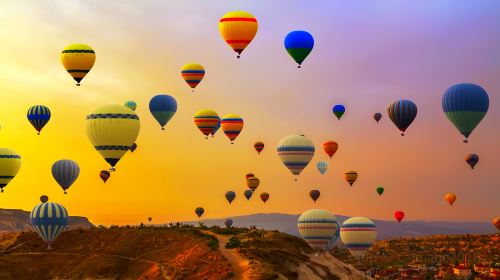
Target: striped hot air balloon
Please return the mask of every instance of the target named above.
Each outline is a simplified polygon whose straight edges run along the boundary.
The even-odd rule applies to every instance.
[[[411,124],[417,116],[417,108],[416,104],[409,100],[402,99],[404,100],[393,101],[395,102],[390,103],[387,109],[388,114],[391,120],[398,128],[401,132],[401,135],[404,136],[405,131]]]
[[[314,155],[315,149],[313,142],[304,136],[300,135],[291,135],[281,139],[277,147],[277,152],[285,166],[290,170],[293,175],[298,176],[302,171],[309,163]]]
[[[207,139],[208,139],[208,135],[213,134],[215,134],[215,132],[217,128],[220,121],[218,114],[214,111],[210,109],[203,109],[201,110],[200,110],[195,113],[194,120],[195,124],[205,137]]]
[[[243,129],[244,123],[243,119],[238,115],[234,114],[229,114],[224,116],[223,116],[221,120],[221,126],[224,132],[231,142],[231,144],[233,144],[235,139],[236,139]]]
[[[9,183],[17,174],[21,166],[21,156],[17,154],[14,150],[7,148],[0,148],[0,187],[2,194],[4,191],[4,189]]]
[[[260,195],[260,199],[265,203],[267,202],[270,196],[269,193],[265,192],[262,192]]]
[[[331,159],[338,149],[338,143],[334,141],[325,141],[327,142],[323,143],[323,148],[325,152],[330,158]]]
[[[101,179],[102,179],[105,184],[106,182],[110,177],[111,175],[109,171],[107,170],[102,170],[99,175]]]
[[[352,186],[357,179],[358,177],[358,173],[355,171],[346,171],[344,175],[345,180]]]
[[[255,142],[254,144],[254,148],[258,153],[259,154],[261,153],[264,148],[264,143],[262,142]]]
[[[225,14],[219,21],[219,30],[222,37],[229,46],[238,54],[237,58],[239,58],[243,50],[248,46],[255,36],[258,29],[258,25],[257,20],[254,16],[249,13],[242,11],[233,11]]]
[[[259,178],[255,177],[249,177],[251,178],[247,178],[247,185],[249,189],[253,192],[257,189],[260,183],[260,182]]]
[[[177,103],[174,97],[167,95],[156,95],[150,100],[149,107],[150,112],[160,125],[162,130],[165,130],[164,126],[168,123],[175,114],[177,110]]]
[[[188,85],[192,88],[193,93],[195,89],[199,83],[200,83],[203,78],[205,74],[205,70],[203,66],[199,64],[195,63],[190,63],[186,64],[182,67],[181,72],[182,77]]]
[[[54,178],[63,190],[65,195],[67,193],[67,189],[73,184],[78,177],[80,172],[80,169],[76,161],[71,160],[58,160],[53,164],[52,169],[52,174]]]
[[[60,58],[62,63],[64,67],[77,83],[76,85],[79,86],[82,79],[84,78],[94,65],[96,57],[95,52],[90,46],[83,44],[72,44],[65,47],[62,51]]]
[[[341,239],[344,244],[354,257],[358,258],[362,258],[367,252],[370,248],[375,240],[377,235],[376,227],[374,223],[369,219],[364,217],[353,217],[348,219],[344,222],[340,231],[340,235]]]
[[[327,170],[328,168],[328,163],[324,161],[321,161],[317,163],[317,168],[319,172],[323,175]]]
[[[89,139],[93,146],[110,165],[111,171],[115,171],[115,166],[121,158],[130,148],[137,138],[140,128],[140,122],[138,116],[130,109],[121,105],[105,105],[96,109],[87,116],[86,121],[86,132]]]
[[[136,102],[132,101],[126,101],[124,105],[129,108],[133,111],[135,111],[137,107],[137,106]]]
[[[298,225],[297,223],[298,230],[302,238],[314,249],[318,251],[326,251],[330,250],[337,239],[338,239],[340,226],[336,216],[325,210],[319,209],[312,209],[303,213],[298,219]]]
[[[30,107],[27,113],[27,117],[29,121],[36,130],[38,135],[41,131],[45,125],[49,122],[51,115],[51,113],[48,107],[41,105],[36,105],[31,107]]]
[[[31,223],[34,229],[38,234],[47,244],[50,250],[54,241],[67,225],[68,215],[67,211],[63,205],[53,202],[44,202],[46,203],[41,203],[35,206],[31,212],[30,217]]]

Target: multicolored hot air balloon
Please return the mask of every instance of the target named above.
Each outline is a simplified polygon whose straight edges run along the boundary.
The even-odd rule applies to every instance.
[[[385,189],[381,186],[380,186],[376,188],[376,191],[379,195],[380,196],[383,194],[384,190]]]
[[[205,74],[205,70],[203,66],[199,64],[195,63],[189,63],[187,64],[186,64],[182,67],[181,72],[182,77],[188,85],[192,88],[193,93],[196,87],[199,83],[200,83],[203,78]]]
[[[204,208],[200,207],[197,207],[195,210],[195,212],[199,219],[204,213]]]
[[[124,105],[125,106],[129,108],[133,111],[135,111],[137,107],[137,106],[136,102],[132,101],[126,101]]]
[[[471,154],[467,155],[465,159],[468,164],[470,165],[471,169],[474,169],[475,165],[477,164],[479,160],[479,156],[476,154]]]
[[[265,203],[268,201],[269,197],[269,193],[266,192],[262,192],[260,195],[260,199]]]
[[[215,132],[218,128],[217,129],[219,122],[220,124],[220,119],[216,112],[212,110],[208,109],[203,109],[201,110],[200,110],[195,113],[194,120],[195,124],[198,128],[205,136],[206,139],[208,139],[208,135],[213,134],[215,134]]]
[[[254,177],[256,176],[252,173],[248,173],[245,175],[246,179],[248,179],[252,177]]]
[[[68,219],[68,215],[67,211],[63,205],[53,202],[44,202],[46,203],[41,203],[35,206],[31,212],[30,217],[31,223],[34,229],[38,234],[47,244],[50,250],[54,241],[62,231],[66,228]]]
[[[242,118],[238,115],[234,114],[230,114],[223,116],[221,120],[221,126],[224,132],[231,142],[232,145],[234,143],[233,142],[238,136],[243,128],[244,124],[244,122]]]
[[[225,193],[225,197],[226,199],[229,203],[230,205],[235,198],[236,196],[236,193],[232,191],[228,191]]]
[[[174,97],[167,95],[156,95],[150,100],[149,107],[150,112],[160,125],[162,130],[164,130],[164,127],[170,120],[175,114],[177,110],[177,103]]]
[[[260,154],[264,148],[264,143],[262,142],[256,142],[255,144],[254,142],[254,146],[255,150],[259,153],[257,154]]]
[[[233,220],[231,219],[227,219],[224,221],[224,225],[228,228],[230,228],[233,224]]]
[[[452,206],[456,199],[456,195],[453,193],[447,193],[444,198],[445,198],[445,202],[446,200],[450,205],[451,206]]]
[[[334,105],[332,109],[333,114],[338,118],[339,121],[341,117],[342,117],[346,110],[344,106],[340,104],[336,104],[338,105]]]
[[[21,166],[21,156],[17,154],[14,150],[7,148],[0,148],[0,187],[2,194],[4,191],[4,189],[9,183],[15,177],[19,170]]]
[[[137,144],[135,143],[133,143],[130,148],[130,151],[133,153],[137,148]]]
[[[394,214],[395,219],[398,221],[399,224],[403,219],[405,215],[403,211],[396,211]]]
[[[293,175],[298,176],[302,171],[309,163],[314,155],[315,149],[313,142],[304,136],[300,135],[291,135],[281,139],[277,147],[277,152],[285,166],[288,168]],[[295,180],[297,181],[297,177]]]
[[[492,222],[495,227],[500,231],[500,217],[496,217],[492,220],[494,221]]]
[[[121,158],[130,148],[137,138],[140,128],[140,122],[138,116],[130,109],[121,105],[105,105],[96,109],[86,117],[86,132],[89,139],[92,144],[105,160],[111,167],[111,171],[115,171],[115,166]]]
[[[368,251],[372,245],[376,238],[377,234],[376,226],[371,220],[365,217],[353,217],[348,219],[344,222],[340,231],[340,236],[343,243],[351,253],[355,257],[359,259],[363,257]]]
[[[101,179],[102,179],[105,184],[106,182],[110,177],[110,172],[107,170],[103,170],[99,173],[101,174],[99,175]]]
[[[217,125],[214,129],[213,127],[213,131],[211,132],[211,136],[214,137],[215,133],[220,129],[221,125],[221,118],[217,116],[218,122],[217,121]]]
[[[358,177],[358,173],[355,171],[346,171],[344,175],[345,180],[352,186],[357,179]]]
[[[334,141],[328,141],[324,143],[323,144],[323,148],[325,152],[330,158],[331,159],[338,149],[338,143]]]
[[[251,178],[247,178],[247,185],[249,189],[253,192],[257,189],[260,183],[260,182],[259,178],[255,177],[249,177]]]
[[[417,116],[417,108],[416,104],[409,100],[402,99],[404,100],[393,101],[395,102],[390,103],[387,109],[388,114],[391,120],[402,133],[401,134],[403,137],[406,130],[411,124]]]
[[[49,122],[51,115],[51,113],[48,107],[41,105],[37,105],[30,107],[27,113],[27,117],[29,121],[36,130],[38,135],[39,135],[44,126]]]
[[[52,166],[52,174],[54,178],[63,190],[65,195],[67,193],[67,189],[71,186],[78,177],[80,172],[80,169],[76,161],[70,160],[57,160]]]
[[[315,250],[320,251],[328,251],[333,246],[339,235],[340,226],[336,216],[325,210],[319,209],[313,209],[303,212],[298,219],[297,225],[301,237]]]
[[[319,172],[323,175],[327,170],[328,168],[328,163],[324,161],[321,161],[317,163],[317,168]]]
[[[258,24],[256,18],[249,13],[242,11],[233,11],[225,14],[219,21],[219,30],[222,37],[229,46],[238,54],[237,58],[239,58],[244,49],[248,46],[255,36],[257,32],[258,28]]]
[[[382,114],[378,112],[376,113],[374,113],[373,117],[374,119],[377,123],[381,120],[382,116]]]
[[[475,128],[481,121],[487,113],[489,106],[489,98],[487,92],[479,85],[468,83],[463,83],[454,85],[447,89],[442,98],[442,104],[443,110],[448,119],[452,122],[459,131],[465,138],[462,142],[466,143],[468,142],[468,138]]]
[[[244,193],[245,198],[248,200],[250,200],[251,196],[252,198],[253,192],[252,190],[245,190]]]
[[[39,197],[41,198],[40,199],[41,203],[43,203],[47,202],[49,198],[47,197],[49,196],[43,195]]]
[[[318,190],[311,190],[309,193],[309,195],[314,202],[315,204],[317,200],[320,196],[320,191]]]
[[[72,44],[65,47],[62,51],[60,58],[62,63],[64,67],[77,83],[76,85],[79,86],[82,79],[84,78],[94,65],[96,57],[95,52],[90,46],[83,44]]]
[[[295,61],[298,65],[298,68],[301,68],[301,65],[306,58],[312,50],[314,46],[314,39],[312,35],[306,31],[300,31],[299,30],[288,33],[284,40],[284,45],[286,49],[289,54]]]

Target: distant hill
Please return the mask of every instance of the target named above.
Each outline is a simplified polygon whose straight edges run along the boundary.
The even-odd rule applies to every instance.
[[[439,234],[487,234],[496,233],[496,229],[488,222],[450,222],[418,221],[404,221],[400,223],[391,221],[373,220],[377,227],[378,234],[377,239],[383,239],[401,237],[414,237]],[[297,236],[299,235],[296,225],[299,215],[274,213],[266,214],[261,213],[249,215],[230,217],[234,222],[234,226],[241,227],[247,227],[254,225],[258,228],[270,230],[276,230]],[[207,226],[224,226],[223,219],[202,219],[201,221]],[[342,224],[349,217],[337,215],[337,217]],[[183,223],[192,224],[197,224],[199,221],[189,221]]]
[[[30,221],[30,212],[22,210],[14,209],[0,209],[0,232],[10,232],[27,231],[32,229]],[[70,229],[81,228],[85,229],[95,227],[86,217],[70,216],[68,221],[68,225]]]

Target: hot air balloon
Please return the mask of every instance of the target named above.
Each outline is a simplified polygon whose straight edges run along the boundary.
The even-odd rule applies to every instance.
[[[319,172],[323,175],[327,170],[328,168],[328,163],[324,161],[321,161],[317,163],[317,168]]]
[[[470,165],[471,169],[474,169],[475,165],[477,164],[479,160],[479,156],[476,154],[471,154],[467,155],[465,159],[468,164]]]
[[[355,257],[359,259],[363,257],[368,251],[372,245],[376,238],[377,232],[375,224],[369,219],[365,217],[353,217],[348,219],[344,222],[340,231],[340,236],[343,243],[351,253]]]
[[[378,112],[373,115],[374,120],[378,123],[381,119],[382,118],[382,114]]]
[[[258,24],[256,18],[249,13],[242,11],[234,11],[227,13],[220,19],[219,24],[219,30],[222,37],[229,46],[238,54],[237,58],[239,58],[243,50],[248,46],[255,36],[258,28]]]
[[[100,177],[103,181],[105,184],[106,182],[110,177],[110,172],[107,170],[102,170],[100,173]]]
[[[399,224],[403,219],[405,215],[403,211],[396,211],[394,214],[395,219],[398,221]]]
[[[465,138],[463,142],[468,143],[468,138],[475,128],[481,121],[487,113],[489,106],[489,98],[487,92],[479,85],[468,83],[454,85],[447,89],[442,98],[442,104],[443,110],[448,119],[452,122],[459,131]]]
[[[124,105],[125,106],[129,108],[133,111],[135,111],[137,107],[137,106],[136,102],[132,101],[126,101]]]
[[[269,197],[269,193],[266,192],[262,192],[260,195],[260,199],[265,203],[268,201]]]
[[[286,167],[290,170],[293,175],[298,176],[302,171],[309,163],[314,155],[315,149],[313,142],[304,136],[300,135],[291,135],[281,139],[277,147],[277,151],[282,161]]]
[[[31,223],[34,229],[38,234],[47,244],[50,250],[54,241],[58,236],[67,226],[68,215],[67,211],[63,205],[53,202],[44,202],[46,203],[41,203],[35,206],[31,212],[30,217]]]
[[[235,198],[236,196],[236,193],[232,191],[228,191],[225,193],[225,197],[226,199],[229,203],[230,205]]]
[[[393,101],[395,102],[390,103],[388,109],[387,107],[388,114],[391,120],[398,128],[402,132],[401,135],[404,136],[404,133],[414,120],[417,114],[417,106],[412,101],[403,99],[404,100]]]
[[[284,41],[284,45],[286,49],[289,54],[295,61],[298,65],[298,68],[301,68],[301,65],[305,59],[311,52],[314,46],[314,40],[313,36],[309,33],[305,31],[301,31],[297,30],[298,31],[293,31],[287,34]]]
[[[190,63],[186,64],[182,67],[181,72],[182,77],[186,82],[192,89],[192,93],[194,90],[199,83],[200,83],[203,78],[205,74],[205,70],[203,66],[199,64],[195,63]]]
[[[317,200],[320,196],[320,191],[318,190],[311,190],[309,193],[309,195],[314,202],[318,201]]]
[[[15,176],[18,172],[21,166],[21,156],[17,154],[14,150],[7,148],[0,148],[0,187],[2,194],[4,191],[4,189]]]
[[[247,185],[248,187],[252,192],[256,190],[256,187],[257,189],[260,183],[260,180],[256,177],[251,177],[247,179]]]
[[[495,217],[493,220],[493,224],[500,232],[500,217]]]
[[[137,138],[140,128],[140,122],[138,116],[130,109],[121,105],[105,105],[96,109],[87,116],[86,121],[86,129],[87,135],[90,141],[95,148],[101,155],[111,166],[111,171],[115,171],[115,166],[121,158],[130,148]]]
[[[204,213],[204,208],[200,207],[197,207],[195,210],[195,212],[199,219]]]
[[[243,128],[244,124],[243,120],[239,115],[233,114],[229,114],[224,116],[223,116],[221,120],[221,126],[224,132],[231,142],[232,145],[234,143],[233,142],[238,136]]]
[[[255,177],[253,173],[247,173],[245,177],[247,178],[245,179],[248,179],[252,177]]]
[[[29,121],[36,130],[38,135],[39,135],[44,126],[49,122],[51,115],[51,113],[48,107],[41,105],[37,105],[30,107],[27,113],[27,117]]]
[[[76,161],[70,160],[57,160],[52,166],[52,174],[54,178],[63,190],[65,195],[67,193],[67,189],[71,186],[78,177],[80,172],[80,169]]]
[[[335,105],[334,105],[332,109],[333,114],[338,118],[339,121],[341,117],[342,117],[345,112],[345,107],[343,105],[339,104]]]
[[[356,181],[358,177],[358,173],[355,171],[347,171],[344,176],[345,180],[352,186],[355,181]]]
[[[213,128],[213,131],[211,132],[211,136],[214,137],[215,133],[220,129],[221,125],[221,121],[220,117],[217,116],[218,121],[217,122],[217,126]]]
[[[81,81],[91,69],[93,67],[96,57],[94,50],[90,46],[83,44],[72,44],[65,47],[62,51],[60,58],[62,63],[64,67],[77,83],[76,85],[79,86]]]
[[[450,205],[451,206],[452,206],[456,199],[456,195],[453,193],[447,193],[444,198],[445,198],[445,199]]]
[[[152,222],[152,217],[148,217],[148,222],[152,223],[150,222]]]
[[[135,143],[133,143],[130,148],[130,151],[133,152],[136,150],[137,146],[137,144]]]
[[[40,199],[41,203],[43,203],[47,202],[49,198],[47,197],[49,196],[43,195],[39,197],[41,198]]]
[[[334,141],[328,141],[324,143],[323,144],[323,148],[325,152],[330,158],[331,159],[338,149],[338,143]]]
[[[227,219],[224,221],[224,225],[228,228],[230,228],[232,226],[233,222],[233,220],[231,219]]]
[[[160,125],[162,130],[164,130],[164,127],[174,115],[177,110],[177,103],[174,97],[167,95],[156,95],[150,100],[149,107],[150,112]]]
[[[252,198],[253,192],[252,190],[246,190],[244,191],[244,195],[248,201],[249,199],[250,201],[251,196]]]
[[[302,238],[314,249],[318,251],[326,251],[330,249],[338,238],[340,226],[336,216],[325,210],[319,209],[312,209],[302,213],[298,220],[297,227]]]
[[[264,148],[264,143],[262,142],[256,142],[255,144],[254,142],[254,146],[255,150],[259,153],[257,154],[260,154]]]
[[[380,196],[383,194],[384,190],[385,189],[381,186],[380,186],[376,188],[376,191],[379,195]]]
[[[206,139],[208,139],[208,135],[211,134],[215,134],[214,130],[216,131],[218,124],[220,121],[220,119],[215,111],[208,109],[204,109],[196,112],[194,117],[194,121],[199,130],[202,132]]]

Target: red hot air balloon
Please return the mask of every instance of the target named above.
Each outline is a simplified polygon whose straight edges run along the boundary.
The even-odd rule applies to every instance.
[[[254,177],[255,177],[253,173],[249,173],[247,174],[246,175],[246,179],[248,179]]]
[[[394,214],[395,219],[398,221],[399,224],[403,219],[405,215],[403,211],[396,211]]]
[[[107,170],[102,170],[100,173],[100,177],[103,181],[105,184],[106,182],[110,177],[110,172]]]
[[[325,150],[326,154],[330,157],[330,160],[334,154],[335,154],[338,149],[338,143],[334,141],[328,141],[323,144],[324,152]]]
[[[318,190],[311,190],[309,193],[309,195],[314,202],[315,204],[317,200],[320,196],[320,191]]]
[[[264,192],[260,194],[260,197],[263,202],[266,203],[269,198],[269,193],[265,192]]]
[[[262,142],[256,142],[254,145],[255,150],[258,152],[259,155],[264,148],[264,143]]]

